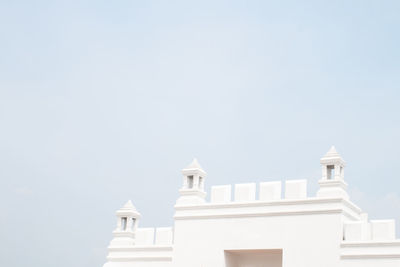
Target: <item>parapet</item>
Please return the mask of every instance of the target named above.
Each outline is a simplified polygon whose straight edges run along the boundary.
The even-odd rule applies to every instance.
[[[254,183],[249,183],[230,185],[219,185],[211,187],[210,201],[201,203],[176,203],[174,220],[184,220],[230,218],[263,217],[278,216],[293,216],[323,214],[342,214],[344,220],[355,221],[360,219],[361,209],[346,199],[339,196],[313,196],[311,197],[307,195],[307,180],[303,179],[298,180],[276,181],[262,182],[258,184]]]
[[[391,259],[393,258],[398,259],[400,256],[400,240],[395,237],[395,220],[373,220],[369,221],[365,216],[361,216],[361,220],[345,222],[343,226],[343,241],[341,244],[341,260],[362,260],[367,258],[380,259]],[[375,264],[372,266],[381,266],[381,264]],[[396,264],[392,266],[399,266]]]
[[[234,184],[233,202],[243,202],[266,201],[276,201],[282,199],[282,181],[272,181],[270,182],[261,182],[259,185],[258,195],[257,192],[257,183]],[[289,199],[293,200],[300,199],[307,199],[307,180],[289,180],[285,182],[285,189],[284,193],[285,199]],[[212,186],[211,191],[211,196],[210,203],[228,203],[232,202],[232,185],[218,185],[216,186]]]
[[[236,203],[237,202],[245,202],[254,201],[256,197],[256,184],[254,183],[249,183],[245,184],[236,184],[235,187],[235,195],[234,195]]]
[[[170,227],[164,227],[162,228],[156,228],[156,232],[155,245],[162,246],[168,246],[173,244],[173,229]]]
[[[134,232],[134,238],[131,238],[132,242],[114,245],[113,241],[108,249],[109,252],[107,258],[108,262],[104,265],[105,267],[114,266],[113,263],[126,262],[130,262],[134,265],[144,262],[155,262],[160,266],[167,267],[172,263],[173,243],[173,227],[164,227],[160,228],[136,228]]]
[[[154,244],[155,230],[155,228],[138,228],[136,231],[134,243],[134,245],[139,246],[149,246]]]
[[[243,223],[249,222],[251,218],[260,218],[256,224],[250,223],[243,226],[252,227],[257,226],[275,231],[286,231],[285,227],[279,227],[283,219],[291,220],[295,233],[300,229],[299,223],[308,225],[310,232],[314,231],[314,226],[308,224],[317,219],[315,223],[326,222],[330,224],[336,223],[335,227],[329,232],[329,236],[334,235],[336,242],[340,242],[340,259],[387,259],[393,257],[400,259],[400,240],[395,239],[395,220],[373,220],[369,221],[366,214],[349,200],[347,192],[347,185],[344,180],[344,161],[333,146],[321,160],[322,170],[322,177],[319,181],[319,189],[316,196],[309,197],[307,193],[307,180],[268,181],[259,183],[244,183],[232,185],[219,185],[211,187],[210,202],[205,201],[207,194],[204,190],[206,173],[196,160],[182,170],[183,178],[183,185],[179,191],[180,195],[175,206],[175,225],[179,231],[184,224],[182,229],[193,231],[185,226],[192,225],[196,235],[193,236],[195,244],[204,231],[212,230],[214,221],[219,228],[229,224],[235,227],[242,224],[232,224],[232,219],[237,219]],[[105,267],[121,266],[121,262],[134,266],[170,267],[175,264],[172,260],[174,254],[187,244],[178,241],[185,241],[185,232],[178,234],[174,246],[174,228],[170,227],[148,228],[138,228],[140,214],[129,200],[122,208],[117,211],[117,229],[113,232],[114,238],[109,245],[109,253]],[[223,234],[230,234],[229,228]],[[215,222],[218,218],[226,221]],[[318,229],[324,231],[322,224]],[[199,222],[206,219],[205,224]],[[282,239],[280,234],[277,239]]]
[[[395,220],[370,220],[372,221],[364,220],[357,221],[345,222],[344,227],[344,241],[354,242],[367,241],[392,241],[396,239],[395,234]]]
[[[291,181],[286,181],[285,186],[285,198],[288,199],[302,199],[307,198],[307,180],[289,180]]]
[[[160,228],[137,228],[136,233],[134,244],[134,246],[171,246],[173,243],[173,228],[171,227],[162,227]]]
[[[214,203],[226,203],[231,202],[231,194],[232,186],[230,185],[222,185],[218,186],[213,186],[211,189],[211,202]]]
[[[281,194],[282,190],[281,181],[275,181],[271,182],[264,182],[260,183],[259,194],[259,200],[263,201],[267,201],[280,200],[281,198]]]

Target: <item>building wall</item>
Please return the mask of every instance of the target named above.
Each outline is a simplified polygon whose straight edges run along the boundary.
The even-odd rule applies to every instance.
[[[400,240],[395,238],[395,220],[368,220],[367,214],[351,202],[347,193],[347,185],[344,179],[344,171],[345,163],[333,146],[320,161],[322,168],[322,176],[316,197],[307,197],[307,180],[289,180],[283,184],[279,181],[262,183],[257,187],[256,183],[215,186],[211,189],[210,202],[206,201],[206,193],[204,189],[205,174],[196,159],[183,171],[183,187],[179,190],[180,196],[175,204],[174,226],[167,228],[137,228],[140,214],[129,200],[117,213],[117,227],[109,247],[108,261],[103,267],[400,267]]]
[[[293,198],[264,200],[247,195],[233,201],[225,196],[227,187],[219,187],[219,193],[211,202],[179,204],[175,206],[174,228],[143,228],[131,227],[132,231],[122,231],[117,227],[109,249],[108,261],[104,267],[234,267],[321,267],[359,267],[372,266],[387,267],[400,266],[400,240],[395,240],[393,220],[381,220],[369,222],[367,216],[356,206],[346,199],[317,197],[305,198]],[[242,253],[257,250],[282,250],[282,262],[261,254]],[[118,216],[136,216],[137,212],[128,206],[117,211]],[[269,264],[261,265],[260,261],[270,260]],[[255,190],[245,190],[246,194]],[[232,254],[232,250],[239,254]]]
[[[225,251],[225,259],[226,267],[240,267],[244,266],[263,267],[282,267],[282,250],[265,250],[259,249],[257,250],[233,250]]]
[[[283,249],[283,267],[318,267],[322,266],[329,267],[339,267],[340,252],[341,220],[341,214],[332,215],[311,215],[289,216],[278,216],[262,218],[237,218],[175,221],[175,241],[173,257],[173,263],[175,267],[225,266],[224,250],[257,249]]]

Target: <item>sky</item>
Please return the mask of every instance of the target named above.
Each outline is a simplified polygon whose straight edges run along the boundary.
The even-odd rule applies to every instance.
[[[102,266],[116,223],[115,211],[130,198],[142,216],[139,224],[143,227],[173,226],[173,207],[182,183],[181,170],[196,157],[207,173],[206,188],[215,185],[308,178],[308,196],[314,196],[321,176],[319,159],[334,145],[346,161],[345,179],[351,199],[374,219],[397,219],[397,233],[400,238],[400,115],[400,1],[176,1],[0,1],[0,266],[77,267]]]

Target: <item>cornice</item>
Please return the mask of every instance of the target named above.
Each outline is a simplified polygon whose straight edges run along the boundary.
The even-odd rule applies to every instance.
[[[342,202],[343,198],[307,198],[305,199],[299,199],[295,200],[291,199],[287,199],[268,201],[260,201],[258,200],[246,202],[240,202],[218,203],[210,203],[210,202],[199,205],[175,205],[175,210],[192,210],[213,209],[217,209],[243,207],[251,207],[274,206],[296,205],[307,204],[314,204],[335,203]]]
[[[214,209],[249,207],[275,206],[295,205],[312,204],[318,204],[337,203],[341,202],[347,207],[357,214],[362,212],[360,208],[350,201],[342,198],[307,198],[305,199],[299,199],[295,200],[291,199],[285,199],[269,201],[258,201],[240,202],[218,203],[205,203],[198,205],[175,205],[175,210],[191,210]]]
[[[349,242],[345,242],[345,241],[341,243],[341,247],[343,248],[347,248],[349,247],[353,248],[372,247],[400,247],[400,240],[395,240],[391,241],[369,241]]]
[[[328,214],[339,214],[344,211],[341,209],[325,209],[321,210],[315,210],[299,211],[265,212],[258,212],[254,213],[246,212],[240,213],[220,214],[198,215],[175,215],[174,218],[176,220],[180,220],[203,219],[213,219],[236,218],[260,217],[285,216],[305,215]],[[352,215],[347,215],[350,216]]]
[[[168,262],[172,261],[172,256],[151,256],[147,257],[143,256],[139,257],[134,256],[122,257],[118,257],[108,256],[107,259],[108,261],[113,262],[125,262],[140,261],[144,261],[149,262],[154,261],[161,262],[159,261],[165,262],[163,261]]]
[[[171,246],[156,246],[152,245],[154,246],[139,246],[121,247],[110,247],[107,249],[111,252],[128,252],[147,251],[173,251],[173,247]]]
[[[347,260],[360,259],[400,259],[400,254],[342,254],[341,257],[341,259]]]

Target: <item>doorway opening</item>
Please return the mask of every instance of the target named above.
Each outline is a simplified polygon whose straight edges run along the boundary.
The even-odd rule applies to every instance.
[[[282,249],[247,249],[243,250],[224,250],[225,258],[225,266],[228,267],[282,267],[282,253],[283,255]]]

